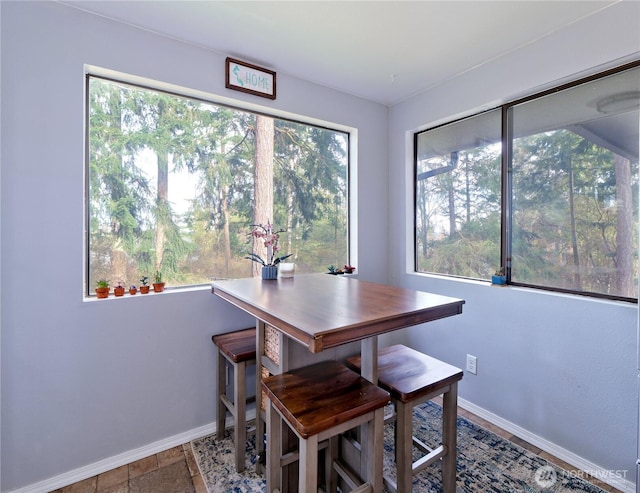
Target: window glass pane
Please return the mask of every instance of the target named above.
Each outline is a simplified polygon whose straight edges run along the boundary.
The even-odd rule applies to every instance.
[[[501,198],[501,118],[499,109],[417,134],[416,139],[416,190],[415,229],[416,271],[428,272],[475,278],[488,279],[500,265]]]
[[[280,255],[291,253],[297,272],[324,272],[330,264],[343,265],[348,263],[348,134],[330,129],[255,114],[210,103],[90,76],[88,80],[88,268],[87,291],[92,295],[97,279],[109,279],[111,284],[138,285],[141,277],[148,276],[150,282],[158,269],[169,287],[208,283],[212,277],[227,278],[247,277],[258,273],[257,264],[243,258],[254,250],[264,258],[264,245],[252,245],[251,224],[271,222],[278,229],[286,229],[279,239]]]
[[[638,146],[640,69],[632,69],[512,107],[513,139],[512,167],[513,171],[512,260],[511,281],[580,292],[637,298],[638,272]]]

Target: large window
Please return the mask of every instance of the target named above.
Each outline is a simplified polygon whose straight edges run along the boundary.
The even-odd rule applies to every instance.
[[[640,68],[636,64],[508,104],[495,110],[416,134],[416,271],[486,279],[501,266],[505,269],[509,283],[575,293],[629,300],[638,298],[638,174]]]
[[[298,272],[320,272],[332,265],[348,264],[348,159],[349,135],[343,132],[247,112],[199,100],[88,75],[87,80],[88,177],[87,182],[87,293],[92,294],[97,279],[108,279],[111,284],[136,285],[144,275],[151,281],[156,271],[161,271],[168,287],[208,283],[211,278],[249,277],[257,272],[256,264],[244,258],[252,250],[264,257],[263,245],[252,244],[251,225],[271,223],[278,229],[284,229],[279,242],[282,254],[291,253]]]

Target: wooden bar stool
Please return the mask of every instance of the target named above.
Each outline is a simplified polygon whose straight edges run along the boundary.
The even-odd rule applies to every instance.
[[[222,440],[225,430],[227,409],[233,418],[234,434],[235,458],[236,471],[241,472],[245,470],[245,452],[247,436],[246,415],[246,368],[256,364],[256,328],[251,328],[243,330],[212,336],[212,341],[217,346],[218,374],[216,390],[217,414],[217,438]],[[228,398],[226,388],[226,377],[227,365],[233,368],[233,401]]]
[[[267,425],[267,492],[272,493],[282,489],[282,468],[298,459],[299,464],[298,493],[316,493],[318,486],[318,451],[320,442],[327,440],[329,445],[325,453],[328,478],[327,492],[336,492],[338,474],[347,486],[358,492],[381,492],[383,483],[382,472],[382,452],[384,420],[384,406],[391,401],[389,393],[372,384],[358,374],[339,363],[331,360],[265,378],[262,383],[267,401],[266,419]],[[367,426],[367,442],[362,449],[363,471],[364,478],[360,478],[338,458],[338,440],[340,434],[363,424]],[[282,426],[283,420],[298,438],[298,450],[284,455],[282,451]]]
[[[437,460],[442,459],[442,480],[444,493],[456,493],[457,401],[457,385],[463,376],[462,370],[412,349],[402,345],[397,345],[378,350],[378,385],[390,392],[395,410],[396,427],[395,444],[397,483],[387,476],[383,480],[393,489],[400,493],[412,492],[413,476]],[[443,395],[442,430],[441,445],[432,450],[413,436],[413,408],[441,394]],[[361,363],[360,355],[347,359],[347,365],[354,370],[359,370]],[[412,448],[414,444],[425,454],[415,462],[412,459]]]

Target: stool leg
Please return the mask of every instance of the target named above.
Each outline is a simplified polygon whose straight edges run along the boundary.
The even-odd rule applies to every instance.
[[[226,415],[227,409],[221,397],[226,394],[226,375],[227,361],[222,352],[218,351],[217,358],[217,380],[216,397],[217,407],[216,430],[217,431],[216,435],[218,439],[222,439],[224,436],[226,424]]]
[[[239,362],[234,369],[234,406],[235,412],[234,435],[235,453],[236,471],[240,473],[245,470],[246,425],[246,362]]]
[[[398,493],[408,493],[412,491],[413,477],[412,470],[413,462],[412,457],[413,435],[413,407],[400,401],[395,401],[396,413],[396,448],[397,489]]]
[[[447,454],[443,457],[442,468],[443,493],[455,493],[456,489],[457,439],[457,381],[450,385],[450,390],[443,395],[443,416],[442,441]]]
[[[333,465],[334,459],[338,459],[340,444],[340,440],[339,436],[330,437],[328,447],[325,451],[325,455],[326,459],[325,463],[326,471],[326,483],[327,493],[336,493],[338,484],[338,474]]]
[[[373,419],[367,425],[368,431],[366,435],[367,442],[366,453],[366,479],[371,484],[373,493],[381,493],[383,490],[383,449],[384,412],[384,408],[379,408],[374,411]]]
[[[318,435],[313,435],[305,439],[299,439],[299,493],[316,493],[318,488]]]
[[[266,413],[265,417],[266,425],[267,443],[266,447],[267,493],[272,493],[281,489],[282,477],[281,473],[282,439],[282,422],[278,413],[272,405],[270,400],[266,398]]]

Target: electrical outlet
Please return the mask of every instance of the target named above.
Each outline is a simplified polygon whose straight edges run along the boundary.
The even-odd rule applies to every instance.
[[[466,370],[470,373],[473,374],[477,374],[477,357],[469,354],[467,354],[466,366]]]

